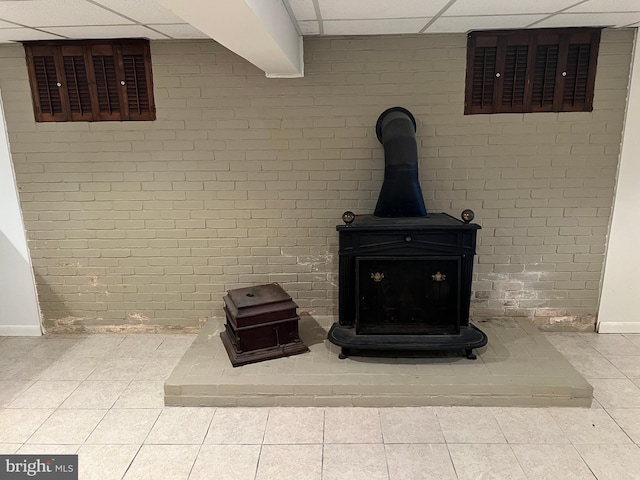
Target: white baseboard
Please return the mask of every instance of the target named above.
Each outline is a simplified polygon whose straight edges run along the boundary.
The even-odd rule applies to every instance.
[[[0,336],[42,336],[42,331],[40,326],[26,325],[0,325]]]
[[[626,333],[631,334],[636,333],[640,333],[640,322],[600,322],[597,327],[597,333],[613,333],[624,334]]]

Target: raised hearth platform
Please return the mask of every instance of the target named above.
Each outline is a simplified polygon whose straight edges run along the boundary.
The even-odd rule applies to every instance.
[[[469,360],[456,353],[433,353],[431,357],[421,356],[398,358],[379,357],[374,351],[368,356],[352,356],[343,360],[338,359],[340,348],[327,341],[327,332],[335,319],[328,317],[318,319],[303,315],[299,323],[301,340],[311,349],[308,353],[233,368],[220,339],[220,332],[224,330],[223,321],[211,320],[203,328],[165,384],[165,404],[173,406],[368,406],[383,407],[440,405],[507,406],[559,406],[590,407],[593,388],[532,324],[525,320],[491,321],[477,324],[489,337],[488,345],[473,351],[479,356],[476,360]]]

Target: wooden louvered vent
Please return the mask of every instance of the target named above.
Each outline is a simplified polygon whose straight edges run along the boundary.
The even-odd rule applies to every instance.
[[[532,110],[538,111],[551,110],[553,106],[558,58],[559,45],[540,45],[536,48],[534,69],[533,76],[532,101]]]
[[[474,57],[474,64],[473,83],[476,88],[474,88],[472,98],[472,105],[477,108],[481,109],[486,108],[491,108],[493,104],[495,74],[496,58],[496,47],[480,47],[476,49]]]
[[[29,42],[25,44],[36,121],[105,121],[156,120],[149,46],[147,40],[114,40],[110,41],[57,42]]]
[[[83,56],[64,56],[64,69],[70,108],[71,113],[83,116],[91,113],[91,101],[85,64]]]
[[[528,59],[528,45],[516,45],[514,46],[507,46],[506,51],[504,69],[502,79],[502,97],[501,104],[508,109],[515,109],[519,110],[523,107],[525,100],[526,74]]]
[[[571,111],[592,111],[597,58],[601,29],[587,28],[570,29],[545,29],[510,31],[472,32],[468,37],[467,68],[465,103],[465,114],[502,113],[520,113],[550,111],[556,112]]]
[[[576,44],[574,45],[569,45],[563,99],[563,103],[571,107],[585,103],[587,101],[589,80],[589,64],[591,44]]]

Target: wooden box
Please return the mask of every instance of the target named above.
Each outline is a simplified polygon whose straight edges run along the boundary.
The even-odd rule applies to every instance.
[[[225,331],[220,335],[233,367],[255,362],[307,352],[308,348],[299,339],[297,305],[279,284],[270,284],[232,290],[223,298],[226,317]]]

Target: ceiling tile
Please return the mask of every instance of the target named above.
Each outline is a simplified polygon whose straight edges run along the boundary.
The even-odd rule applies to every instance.
[[[465,33],[471,30],[502,29],[508,29],[523,28],[545,17],[544,15],[493,15],[491,16],[453,17],[440,17],[431,25],[427,29],[424,33]]]
[[[288,0],[294,14],[294,15],[298,21],[309,20],[313,20],[317,19],[316,12],[313,4],[313,0]]]
[[[628,25],[640,21],[640,13],[628,14],[630,13],[576,13],[572,14],[560,14],[550,17],[535,25],[536,28],[551,27],[595,26],[608,26],[619,27]]]
[[[521,0],[457,0],[451,7],[444,12],[443,16],[467,16],[469,15],[516,14],[553,13],[580,2],[580,0],[529,0],[525,1]]]
[[[155,24],[168,23],[174,24],[179,23],[184,23],[184,20],[154,0],[93,0],[93,1],[130,18],[141,23],[153,23]]]
[[[158,25],[154,24],[149,24],[150,27],[161,32],[162,33],[167,35],[172,38],[179,39],[202,38],[211,38],[199,30],[189,24]]]
[[[393,2],[389,0],[369,0],[365,1],[343,0],[318,0],[321,15],[323,19],[335,20],[346,19],[384,19],[391,18],[408,20],[417,17],[432,17],[438,13],[448,2],[448,0],[405,0]]]
[[[0,29],[0,43],[6,43],[14,41],[45,40],[61,40],[61,37],[31,29],[25,28],[14,28],[10,29]]]
[[[583,12],[587,13],[590,12],[598,13],[609,12],[636,12],[640,11],[640,1],[636,0],[617,0],[613,1],[609,0],[590,0],[585,3],[580,4],[568,9],[566,13]]]
[[[419,32],[428,22],[429,18],[415,19],[397,19],[375,20],[331,20],[323,22],[324,33],[328,35],[365,35],[388,34],[400,34],[407,33],[414,34]]]
[[[0,2],[0,18],[25,25],[38,27],[43,26],[69,26],[127,24],[132,22],[116,14],[95,5],[82,0],[31,0],[29,1],[22,1]]]
[[[17,28],[20,26],[12,23],[1,21],[0,22],[0,28]]]
[[[298,24],[300,28],[302,35],[319,35],[319,23],[316,21],[299,21]]]
[[[138,38],[161,39],[167,39],[167,36],[158,33],[141,25],[120,25],[118,26],[91,26],[69,27],[50,27],[46,29],[49,32],[64,36],[73,39],[121,38]]]

